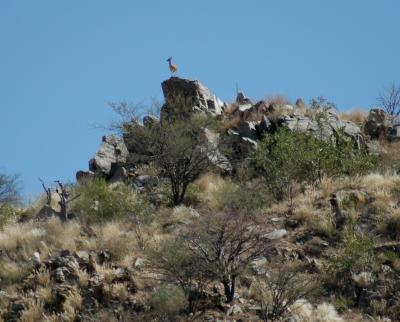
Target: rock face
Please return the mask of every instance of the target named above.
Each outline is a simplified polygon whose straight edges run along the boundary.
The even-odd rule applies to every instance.
[[[349,121],[341,120],[335,110],[327,110],[322,123],[309,112],[306,105],[301,99],[297,100],[294,106],[288,104],[284,101],[272,101],[265,100],[255,103],[247,97],[242,91],[237,94],[236,100],[230,108],[217,97],[205,86],[197,80],[184,79],[177,77],[172,77],[161,83],[165,101],[161,111],[160,119],[153,115],[148,115],[143,118],[143,123],[137,120],[133,120],[124,124],[123,137],[109,136],[104,137],[102,144],[89,164],[89,171],[78,171],[77,176],[78,181],[99,173],[112,182],[118,182],[136,175],[135,170],[138,165],[147,164],[152,157],[151,146],[143,138],[143,132],[152,126],[162,126],[164,121],[168,122],[173,117],[185,118],[194,112],[206,113],[227,121],[232,120],[232,126],[222,133],[215,133],[205,128],[205,139],[214,147],[216,152],[209,156],[211,162],[225,172],[231,172],[234,159],[240,160],[245,158],[257,148],[259,142],[265,135],[274,133],[281,128],[286,128],[292,131],[308,132],[324,140],[330,140],[334,134],[340,131],[357,142],[359,146],[369,146],[369,142],[365,142],[363,133],[359,126]],[[381,109],[375,109],[370,112],[365,129],[366,133],[372,138],[380,137],[382,131],[387,138],[400,139],[400,126],[390,126],[386,115]],[[231,161],[218,148],[223,144],[229,146],[236,152]]]
[[[371,137],[369,138],[375,139],[382,138],[386,137],[387,133],[387,130],[390,125],[390,121],[387,114],[381,109],[377,108],[370,110],[364,128],[365,133]]]
[[[129,152],[122,138],[120,138],[113,135],[108,136],[104,136],[103,141],[100,147],[97,151],[93,159],[89,160],[89,167],[90,171],[96,172],[100,172],[107,176],[112,175],[111,171],[114,166],[119,163],[125,163],[127,160]]]
[[[205,137],[211,147],[210,151],[208,154],[208,158],[212,164],[223,171],[228,173],[232,171],[232,166],[230,162],[227,157],[222,154],[218,149],[218,147],[220,140],[220,135],[206,128],[204,132]]]
[[[223,106],[224,105],[220,99],[211,93],[209,89],[197,80],[182,79],[177,77],[172,77],[162,83],[162,88],[166,104],[162,107],[161,118],[162,119],[166,116],[170,116],[175,112],[182,112],[180,113],[195,111],[209,112],[215,115],[221,115]],[[177,105],[181,105],[185,109],[191,109],[188,111],[176,111]]]

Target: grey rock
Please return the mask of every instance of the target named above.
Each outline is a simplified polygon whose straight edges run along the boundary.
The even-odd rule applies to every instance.
[[[235,304],[233,305],[229,308],[227,312],[227,316],[232,316],[237,315],[243,313],[243,312],[241,308],[238,304]]]
[[[112,176],[110,180],[109,179],[109,183],[123,182],[127,177],[128,179],[128,172],[125,167],[119,166],[121,167],[116,167],[118,168],[114,171]]]
[[[252,101],[248,98],[245,96],[244,92],[241,91],[237,93],[236,99],[236,103],[240,104],[238,105],[243,105],[247,104],[252,105]]]
[[[86,171],[78,170],[76,174],[76,180],[78,183],[82,182],[86,180],[94,177],[95,173],[91,171]]]
[[[159,183],[159,178],[155,176],[146,175],[142,175],[137,177],[136,177],[134,181],[134,185],[138,187],[151,188],[157,186]]]
[[[143,118],[143,125],[147,127],[155,125],[159,123],[160,122],[159,118],[153,115],[148,115]]]
[[[395,124],[388,128],[387,133],[388,140],[393,141],[399,141],[400,139],[400,124]]]
[[[143,266],[144,264],[144,259],[140,257],[137,257],[134,262],[134,266],[135,268],[139,268]]]
[[[65,274],[65,273],[69,271],[64,267],[57,267],[54,273],[55,280],[60,283],[64,283],[66,281]]]
[[[50,206],[48,205],[44,205],[39,211],[36,216],[37,219],[40,220],[45,220],[51,218],[55,216],[59,216],[59,212],[58,212]]]
[[[245,147],[244,151],[253,151],[257,149],[258,147],[258,143],[254,140],[250,138],[246,137],[242,137],[241,140],[241,144],[244,148]]]
[[[305,132],[308,130],[313,130],[314,126],[311,120],[307,117],[300,117],[302,116],[296,117],[290,116],[285,116],[281,125],[283,127],[285,127],[292,131],[298,131]]]
[[[208,158],[211,163],[212,164],[221,170],[225,172],[231,172],[232,170],[232,166],[228,158],[221,153],[218,148],[220,141],[220,135],[206,128],[205,130],[204,128],[204,134],[207,141],[211,148],[210,149],[207,153]]]
[[[274,130],[274,126],[271,122],[266,115],[263,115],[261,121],[256,125],[255,126],[256,129],[259,137],[261,137],[266,133],[273,133],[275,129]]]
[[[106,175],[110,175],[111,170],[113,165],[119,163],[126,163],[129,152],[122,138],[112,135],[109,136],[104,136],[103,141],[100,147],[97,151],[93,159],[89,163],[89,167],[91,171],[96,172],[100,172]]]
[[[250,104],[245,104],[243,105],[239,105],[238,107],[238,111],[242,113],[243,113],[250,110],[250,108],[251,110],[253,106]]]
[[[391,122],[389,117],[385,112],[385,111],[379,108],[373,108],[375,109],[371,109],[368,115],[367,120],[364,126],[364,130],[366,134],[370,136],[370,138],[375,139],[386,137],[387,128],[389,127]]]
[[[222,115],[223,102],[217,97],[205,86],[197,80],[184,79],[177,77],[171,77],[171,78],[162,82],[162,88],[166,104],[162,107],[161,114],[162,121],[166,117],[174,117],[174,113],[179,113],[180,117],[185,113],[190,113],[196,110],[210,113],[214,115]],[[182,109],[176,110],[176,100],[182,99],[183,97],[185,101],[183,107],[188,110],[184,111]],[[181,101],[178,105],[182,105]]]
[[[199,218],[200,216],[199,212],[195,209],[191,207],[189,207],[188,209],[189,211],[189,215],[190,213],[191,217],[195,218]]]
[[[250,267],[253,271],[255,273],[258,275],[263,275],[267,273],[266,266],[267,268],[267,259],[264,257],[260,257],[258,258],[257,258],[250,263]]]
[[[132,120],[131,122],[124,123],[123,128],[123,139],[126,146],[128,150],[131,154],[145,154],[147,150],[146,143],[142,139],[142,134],[144,130],[144,125],[136,120]]]
[[[269,233],[264,235],[263,237],[270,240],[275,240],[280,239],[286,236],[287,236],[288,232],[284,229],[277,229],[279,230],[275,230]]]
[[[90,257],[88,252],[83,250],[82,250],[74,252],[74,255],[77,259],[79,263],[81,263],[83,265],[88,265]]]
[[[34,266],[39,266],[41,264],[41,260],[39,252],[34,252],[32,257],[31,260]]]
[[[243,121],[239,123],[238,130],[240,136],[243,137],[247,137],[253,140],[257,140],[258,138],[256,127],[257,123],[255,122],[245,121]]]

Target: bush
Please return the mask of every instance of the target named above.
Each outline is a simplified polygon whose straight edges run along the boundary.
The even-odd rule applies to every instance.
[[[352,228],[348,228],[344,233],[344,244],[335,256],[332,257],[327,268],[327,274],[328,284],[343,290],[344,291],[353,285],[353,274],[356,274],[366,272],[370,272],[375,259],[373,250],[374,250],[375,241],[370,238],[356,234]]]
[[[196,308],[201,295],[204,291],[206,286],[211,280],[212,274],[210,267],[206,265],[190,250],[182,239],[178,238],[170,240],[164,241],[152,248],[147,248],[148,267],[150,271],[154,271],[161,275],[164,282],[179,286],[185,295],[187,300],[189,311],[193,312]]]
[[[295,184],[308,183],[317,184],[321,183],[324,177],[351,176],[365,173],[372,169],[375,163],[375,157],[369,155],[364,149],[356,147],[356,143],[350,138],[345,136],[342,130],[336,131],[332,137],[327,137],[327,117],[325,113],[320,112],[314,117],[318,127],[313,136],[308,133],[293,131],[283,128],[274,134],[265,137],[261,143],[256,153],[256,162],[265,172],[267,178],[267,182],[277,198],[281,199],[285,197],[292,201]]]
[[[286,316],[291,306],[292,306],[299,300],[312,295],[317,289],[317,281],[310,276],[301,272],[305,269],[300,263],[294,262],[287,262],[274,264],[268,267],[268,273],[258,279],[255,296],[261,307],[261,316],[264,321],[277,321]]]
[[[21,198],[20,194],[19,193],[19,189],[18,176],[12,176],[1,173],[0,174],[0,205],[5,203],[10,204],[15,204],[19,202]]]
[[[15,208],[8,204],[1,204],[0,202],[0,230],[3,229],[4,226],[14,218],[16,217],[18,212]]]
[[[193,224],[188,226],[187,229],[183,235],[183,239],[195,256],[195,257],[201,265],[211,272],[213,277],[221,282],[224,288],[225,297],[227,302],[231,302],[234,298],[236,290],[236,282],[244,273],[252,261],[256,258],[266,253],[271,247],[272,243],[264,237],[267,232],[260,226],[256,229],[258,223],[254,216],[246,212],[239,212],[234,209],[226,209],[224,212],[203,214],[198,218],[193,220]]]
[[[191,102],[184,97],[178,96],[167,97],[167,103],[168,108],[163,110],[161,117],[161,122],[155,124],[151,126],[141,126],[136,123],[128,122],[123,123],[121,127],[124,136],[129,137],[133,137],[135,141],[141,144],[144,148],[145,159],[154,163],[159,170],[160,175],[168,179],[169,181],[173,205],[178,205],[183,202],[189,185],[203,172],[211,166],[211,159],[217,160],[218,149],[205,138],[205,129],[212,129],[216,128],[216,119],[201,113],[193,113]],[[135,115],[135,110],[130,113]]]
[[[104,179],[94,178],[86,181],[75,188],[75,194],[81,196],[72,203],[71,210],[78,215],[81,220],[87,223],[103,223],[107,221],[124,218],[131,218],[145,220],[147,216],[148,205],[144,200],[129,187],[123,184],[112,187],[108,186]]]
[[[187,305],[187,301],[185,296],[182,290],[176,286],[166,284],[159,287],[153,292],[149,300],[151,306],[159,315],[164,316],[173,316],[177,314],[184,309]]]

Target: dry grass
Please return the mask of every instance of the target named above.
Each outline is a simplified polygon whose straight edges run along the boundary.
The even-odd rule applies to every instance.
[[[238,128],[239,125],[242,120],[241,116],[240,115],[237,115],[230,117],[223,122],[222,128],[222,132],[225,132],[229,130],[229,129],[233,129]]]
[[[78,283],[78,285],[82,288],[84,288],[88,286],[89,281],[89,277],[90,277],[87,271],[85,270],[81,270],[81,269],[77,271]]]
[[[135,233],[132,231],[127,231],[122,222],[109,222],[104,225],[96,227],[95,229],[97,236],[97,250],[105,250],[109,251],[111,255],[113,260],[119,261],[124,259],[124,257],[133,251],[137,245],[137,241]]]
[[[33,299],[29,299],[27,303],[27,307],[23,312],[20,319],[21,322],[34,322],[41,321],[43,316],[43,302]]]
[[[389,238],[394,240],[398,240],[400,237],[400,209],[397,208],[390,213],[385,215],[381,217],[378,228],[381,233]]]
[[[25,262],[19,263],[5,259],[0,262],[0,286],[4,287],[4,286],[17,284],[23,281],[28,275],[31,267]]]
[[[45,287],[50,285],[51,279],[50,273],[48,270],[44,269],[41,269],[36,276],[36,282],[40,285]]]
[[[110,284],[113,282],[117,274],[116,269],[113,268],[108,265],[103,265],[95,264],[95,270],[97,274],[105,283]]]
[[[37,227],[33,222],[21,223],[23,224],[13,223],[8,225],[4,227],[4,230],[0,232],[0,249],[4,250],[10,258],[15,259],[21,257],[25,259],[29,258],[38,247],[40,242],[46,234],[45,230]]]
[[[117,299],[121,302],[127,301],[129,294],[126,284],[122,283],[116,283],[112,285],[111,290],[111,295],[112,297]]]
[[[62,223],[59,218],[54,217],[47,221],[43,226],[46,231],[46,236],[47,244],[55,248],[60,249],[66,249],[72,252],[76,250],[76,241],[80,236],[81,226],[78,222],[74,221],[70,221],[66,223]]]
[[[283,106],[289,104],[290,104],[290,102],[286,95],[278,94],[271,94],[273,95],[269,95],[263,100],[264,102],[267,106]]]
[[[78,290],[74,289],[70,291],[63,304],[63,307],[65,311],[70,311],[72,307],[75,311],[82,309],[82,298]]]
[[[327,303],[323,303],[314,308],[310,303],[303,299],[297,301],[292,305],[291,309],[291,313],[292,319],[298,322],[345,322],[338,314],[335,309],[333,305]]]
[[[47,287],[39,286],[36,290],[36,294],[39,298],[41,300],[46,304],[49,305],[53,303],[54,301],[53,293],[52,292],[52,288],[48,286]]]
[[[339,114],[340,119],[349,121],[353,122],[358,125],[361,126],[365,124],[367,117],[367,113],[365,110],[361,109],[354,109],[347,112],[343,112]]]
[[[385,173],[386,172],[393,173],[397,172],[400,168],[400,142],[387,142],[383,140],[379,142],[384,151],[381,155],[379,159],[378,166],[379,172]]]
[[[370,192],[376,193],[380,193],[385,192],[390,193],[394,187],[400,183],[400,181],[398,177],[393,175],[385,174],[372,173],[365,176],[361,178],[361,183],[364,188]]]
[[[307,227],[311,230],[315,232],[316,234],[330,238],[334,235],[336,229],[333,216],[330,210],[324,210],[326,211],[319,210],[321,211],[316,211],[315,210],[313,218],[312,216],[308,222],[307,220]]]
[[[206,173],[196,180],[194,184],[198,188],[199,192],[198,191],[198,196],[202,204],[206,205],[212,208],[216,207],[218,204],[218,199],[217,195],[222,191],[226,191],[233,183],[229,180],[224,179],[220,176],[216,174],[212,173]]]

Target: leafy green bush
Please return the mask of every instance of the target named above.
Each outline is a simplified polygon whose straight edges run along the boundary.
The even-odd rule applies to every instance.
[[[195,311],[200,296],[211,279],[212,275],[209,265],[204,264],[187,246],[183,239],[177,238],[172,240],[164,241],[154,247],[150,247],[146,249],[149,269],[156,272],[162,276],[164,281],[173,285],[179,286],[187,298],[189,311]]]
[[[178,287],[174,285],[170,285],[166,284],[159,287],[152,293],[150,299],[149,299],[151,307],[161,316],[173,316],[177,314],[184,309],[187,305],[187,301],[185,295],[182,290]]]
[[[366,173],[373,168],[375,162],[375,158],[369,155],[364,149],[356,147],[356,143],[350,138],[346,136],[342,130],[333,133],[333,136],[326,134],[328,123],[326,114],[321,112],[314,116],[317,126],[314,136],[313,134],[296,131],[291,131],[285,128],[281,129],[273,135],[266,136],[260,144],[256,154],[256,163],[265,171],[267,178],[267,182],[277,198],[281,199],[285,197],[292,200],[295,184],[309,183],[316,184],[320,183],[323,177],[350,176]]]
[[[125,218],[133,218],[142,222],[148,218],[148,205],[143,198],[133,191],[129,186],[122,184],[112,187],[108,186],[104,179],[94,178],[86,181],[75,187],[74,195],[81,195],[72,203],[71,208],[72,212],[78,215],[81,220],[88,223],[103,223],[110,220]]]
[[[18,212],[15,208],[8,204],[1,204],[0,202],[0,230],[13,218],[15,218]]]
[[[374,240],[368,237],[356,234],[352,228],[348,228],[344,233],[344,242],[342,246],[335,255],[331,257],[327,267],[327,286],[329,286],[339,290],[344,294],[351,294],[351,289],[354,288],[355,282],[354,277],[358,274],[370,273],[375,260],[374,252],[373,252],[375,243]]]

